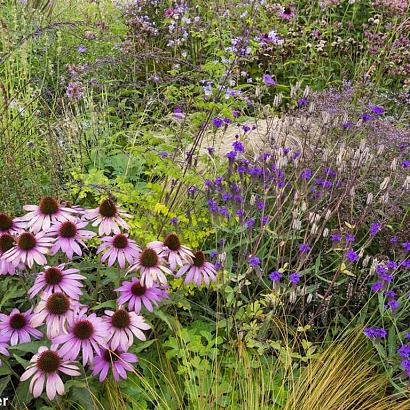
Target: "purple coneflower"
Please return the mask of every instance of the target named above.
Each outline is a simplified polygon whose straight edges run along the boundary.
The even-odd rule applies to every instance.
[[[140,254],[137,258],[134,264],[128,269],[127,273],[134,271],[139,270],[141,275],[141,283],[145,286],[149,288],[153,286],[154,281],[162,284],[166,284],[167,280],[165,274],[170,274],[172,273],[168,268],[164,266],[164,261],[162,257],[153,249],[147,246]]]
[[[58,201],[51,197],[43,197],[38,206],[34,205],[27,205],[23,206],[23,210],[30,211],[22,217],[16,218],[17,222],[25,222],[25,226],[35,234],[41,230],[47,231],[50,228],[52,224],[61,221],[69,220],[73,219],[73,214],[77,213],[76,209],[61,206]]]
[[[33,286],[29,289],[28,293],[31,299],[42,290],[48,294],[52,293],[61,292],[66,294],[73,299],[78,299],[82,292],[80,288],[84,286],[79,280],[86,279],[85,276],[78,274],[79,270],[74,268],[64,269],[65,264],[61,264],[53,267],[46,266],[45,270],[39,273],[37,276]]]
[[[49,349],[45,346],[41,346],[38,351],[38,353],[33,356],[30,364],[20,378],[20,381],[24,381],[32,377],[29,388],[30,393],[36,398],[40,396],[46,386],[47,397],[51,400],[55,399],[56,394],[60,395],[64,395],[64,385],[58,373],[61,372],[70,376],[79,376],[80,372],[78,366],[74,363],[63,360],[58,351],[53,347]]]
[[[105,341],[108,335],[106,322],[94,313],[90,315],[86,316],[86,309],[81,309],[75,313],[72,317],[68,319],[67,334],[61,334],[53,339],[53,343],[58,345],[62,343],[62,345],[59,351],[62,357],[67,360],[76,360],[81,350],[83,358],[83,367],[88,363],[92,364],[93,360],[93,352],[98,353],[101,346],[102,347],[106,347]]]
[[[32,308],[22,314],[19,309],[15,308],[11,311],[10,315],[0,314],[0,333],[7,338],[12,346],[16,345],[19,343],[27,343],[31,341],[31,337],[38,339],[42,337],[42,333],[30,325],[30,321],[32,316]]]
[[[44,232],[35,233],[26,232],[22,232],[17,238],[13,247],[3,254],[2,258],[14,265],[16,267],[20,264],[24,264],[31,268],[35,262],[40,265],[45,265],[47,261],[44,255],[48,253],[49,248],[52,244],[52,238],[48,237]]]
[[[13,235],[18,235],[19,232],[24,229],[26,223],[20,222],[16,219],[14,219],[14,220],[7,215],[3,213],[0,213],[0,235],[6,234]]]
[[[107,198],[101,202],[98,208],[93,209],[85,211],[85,218],[93,221],[92,226],[99,226],[98,234],[101,236],[104,234],[108,235],[112,232],[116,234],[120,234],[120,227],[126,230],[130,229],[128,225],[123,219],[123,217],[132,217],[128,214],[123,211],[124,210],[119,209],[111,198]]]
[[[111,367],[114,379],[118,382],[120,378],[126,379],[127,377],[126,371],[133,371],[133,366],[129,363],[135,363],[139,360],[134,354],[126,352],[120,350],[100,349],[99,353],[94,359],[93,370],[92,375],[95,376],[99,374],[99,380],[100,382],[104,381],[108,374],[110,367]]]
[[[7,337],[1,336],[0,337],[0,354],[5,356],[9,356],[8,347],[9,347],[8,342],[8,341]],[[2,362],[0,358],[0,367],[2,366]]]
[[[114,236],[101,238],[102,244],[97,248],[97,253],[104,252],[101,258],[102,263],[108,259],[108,267],[112,266],[117,259],[119,266],[123,269],[125,268],[125,260],[131,265],[134,261],[140,254],[141,250],[137,244],[132,240],[128,238],[128,235],[120,233]]]
[[[282,7],[278,14],[279,17],[284,20],[289,20],[295,16],[295,14],[293,10],[293,6],[287,5],[289,6],[286,6]]]
[[[186,273],[184,283],[187,284],[193,281],[199,287],[203,282],[209,286],[210,280],[216,282],[216,277],[217,273],[215,268],[213,264],[205,260],[205,256],[202,251],[198,251],[194,253],[193,263],[185,265],[180,269],[176,275],[176,277],[180,277]]]
[[[13,236],[9,234],[1,234],[0,237],[0,275],[8,275],[6,274],[14,275],[15,273],[16,268],[14,265],[3,258],[3,255],[15,245],[15,240]],[[24,268],[24,265],[21,265],[22,268]]]
[[[51,294],[51,295],[44,292],[41,296],[41,300],[35,308],[34,310],[34,314],[31,319],[31,326],[36,327],[40,326],[45,322],[47,326],[47,337],[50,339],[55,337],[65,331],[65,325],[68,319],[72,317],[74,309],[78,306],[78,302],[71,299],[63,293],[59,292]]]
[[[124,309],[119,308],[115,312],[106,310],[104,320],[106,321],[108,328],[109,341],[111,342],[111,346],[114,350],[120,347],[124,352],[133,344],[134,338],[134,334],[139,340],[146,341],[146,336],[141,330],[147,330],[151,327],[147,324],[142,316],[138,316],[135,312],[128,312]]]
[[[120,295],[117,301],[118,305],[122,305],[128,302],[128,310],[134,310],[138,315],[140,312],[142,303],[149,312],[153,312],[153,305],[157,306],[160,301],[168,297],[168,293],[164,290],[158,287],[155,281],[152,287],[148,288],[142,285],[138,278],[132,277],[131,282],[123,280],[121,288],[114,289],[121,294]]]
[[[74,254],[82,257],[82,250],[80,246],[87,248],[83,240],[90,239],[96,235],[94,232],[88,230],[82,229],[87,226],[88,222],[78,220],[76,221],[68,221],[60,222],[52,226],[47,233],[52,236],[56,236],[54,244],[51,249],[51,254],[54,255],[60,250],[71,260]]]
[[[159,241],[155,241],[148,244],[147,246],[155,250],[160,255],[165,257],[170,266],[171,270],[175,270],[178,266],[182,266],[187,263],[192,263],[192,259],[193,255],[192,251],[187,247],[182,245],[179,238],[176,234],[172,233],[165,237],[163,242]]]

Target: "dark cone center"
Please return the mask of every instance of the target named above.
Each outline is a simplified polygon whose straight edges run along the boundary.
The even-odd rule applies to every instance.
[[[36,247],[36,240],[33,234],[26,232],[20,235],[17,240],[19,248],[25,251],[28,251]]]
[[[118,360],[119,359],[119,355],[117,351],[112,351],[106,348],[103,354],[104,360],[107,362],[114,362]]]
[[[61,237],[66,238],[73,238],[76,236],[77,232],[77,228],[75,224],[72,222],[69,221],[62,223],[59,229],[59,233]]]
[[[177,235],[175,234],[169,234],[164,240],[164,245],[168,247],[171,251],[178,251],[181,247],[181,243]]]
[[[104,217],[114,217],[117,213],[117,208],[113,200],[111,199],[106,199],[101,202],[99,208],[99,213]]]
[[[11,218],[7,215],[3,213],[0,213],[0,232],[8,231],[8,230],[12,228],[13,224],[13,222]]]
[[[4,235],[0,235],[0,251],[3,253],[7,252],[10,249],[15,245],[15,241],[13,237],[11,235],[7,234],[2,234]]]
[[[205,256],[202,251],[198,251],[194,253],[194,255],[193,262],[194,266],[198,267],[202,267],[206,261]]]
[[[127,328],[130,324],[131,321],[130,316],[128,312],[122,309],[118,309],[112,316],[111,319],[112,324],[115,328],[122,329]]]
[[[41,353],[37,361],[37,367],[42,371],[45,373],[53,373],[57,371],[60,365],[61,361],[60,356],[55,352],[51,350],[49,350]]]
[[[148,248],[146,248],[142,253],[140,257],[140,262],[143,267],[148,268],[156,267],[158,265],[159,259],[157,254],[155,250]]]
[[[9,322],[10,326],[12,329],[19,330],[25,327],[27,322],[26,323],[26,319],[23,314],[17,313],[10,317],[10,321]]]
[[[132,294],[135,296],[140,296],[144,295],[146,291],[146,287],[141,285],[139,282],[136,282],[132,285],[131,290]]]
[[[94,333],[94,329],[93,325],[90,321],[86,320],[82,320],[78,322],[77,322],[74,327],[73,332],[76,337],[81,340],[89,339],[93,334]]]
[[[63,315],[67,313],[70,308],[70,302],[68,298],[68,297],[61,293],[54,293],[47,299],[46,306],[49,313],[56,315]]]
[[[62,281],[63,277],[62,271],[58,268],[54,267],[49,267],[45,272],[45,280],[48,285],[54,285],[58,284]]]
[[[51,197],[43,197],[40,202],[39,207],[42,214],[48,215],[52,215],[58,212],[59,208],[58,202],[53,198]]]
[[[125,235],[121,234],[117,234],[114,238],[113,241],[113,246],[118,249],[125,249],[128,245],[128,239]]]

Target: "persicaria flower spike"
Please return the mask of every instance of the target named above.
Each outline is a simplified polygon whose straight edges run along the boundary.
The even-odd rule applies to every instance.
[[[78,366],[74,363],[63,360],[58,350],[53,347],[49,349],[44,346],[39,348],[38,353],[33,356],[30,364],[20,378],[20,381],[25,381],[32,377],[29,387],[30,393],[36,398],[40,396],[46,386],[47,397],[51,400],[53,400],[57,394],[62,396],[64,393],[64,385],[59,375],[60,372],[70,376],[79,376],[80,374]]]

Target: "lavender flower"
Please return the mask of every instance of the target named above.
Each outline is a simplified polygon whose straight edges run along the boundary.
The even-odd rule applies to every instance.
[[[269,279],[273,282],[279,282],[282,276],[282,273],[278,271],[272,271],[269,275]]]
[[[301,276],[299,273],[294,272],[290,274],[289,279],[290,283],[294,284],[295,285],[299,283]]]

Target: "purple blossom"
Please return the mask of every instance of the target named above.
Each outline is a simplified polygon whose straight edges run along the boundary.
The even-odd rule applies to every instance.
[[[337,242],[341,241],[342,237],[343,236],[339,233],[334,233],[330,235],[330,240],[333,242]]]
[[[355,235],[348,233],[347,233],[345,237],[345,239],[347,243],[351,243],[355,241],[356,239]]]
[[[370,236],[374,237],[381,229],[382,225],[379,223],[372,223],[370,227]]]
[[[248,261],[249,265],[253,267],[257,267],[260,263],[261,261],[259,260],[261,259],[256,256],[253,256],[249,257]]]
[[[212,121],[213,125],[218,128],[222,126],[224,121],[219,117],[215,117]]]
[[[374,292],[379,292],[381,291],[383,287],[383,283],[381,282],[377,282],[373,284],[372,283],[371,290]]]
[[[249,126],[245,125],[243,126],[242,127],[242,128],[244,132],[245,133],[249,132],[251,128]]]
[[[367,337],[372,340],[374,340],[384,338],[387,336],[387,333],[385,329],[381,328],[368,327],[363,330],[363,331],[366,337]]]
[[[227,153],[226,156],[228,159],[232,160],[236,158],[237,153],[235,151],[231,151]]]
[[[269,275],[269,279],[273,282],[279,282],[282,276],[282,273],[278,271],[272,271]]]
[[[409,358],[410,354],[410,344],[405,344],[401,346],[397,351],[401,357],[405,358]]]
[[[251,228],[253,227],[255,223],[255,219],[253,218],[249,218],[251,219],[247,219],[245,222],[245,227],[247,228]]]
[[[174,225],[177,225],[179,223],[179,219],[177,217],[174,217],[170,218],[170,223]]]
[[[235,152],[242,152],[242,154],[245,150],[244,146],[240,141],[236,141],[232,144],[232,148],[233,147]]]
[[[80,45],[77,47],[77,51],[80,53],[84,53],[88,50],[87,49],[84,45]]]
[[[272,77],[272,76],[268,74],[264,74],[263,77],[263,81],[266,86],[274,86],[276,83]]]
[[[375,106],[372,107],[372,113],[376,114],[377,115],[382,115],[384,113],[384,109],[380,106],[375,105]]]
[[[303,97],[304,98],[299,99],[297,103],[299,107],[301,107],[308,104],[309,100],[308,102],[308,99]]]
[[[410,251],[410,242],[404,242],[403,244],[402,242],[402,246],[406,251]]]
[[[290,283],[295,284],[295,285],[299,283],[301,276],[299,273],[294,272],[290,274],[289,279]]]
[[[366,113],[361,115],[361,119],[365,122],[369,121],[372,118],[370,114]]]
[[[305,254],[303,253],[307,253],[311,250],[311,246],[309,244],[303,243],[299,245],[299,249],[300,253]]]
[[[261,224],[263,225],[267,225],[269,222],[269,216],[267,215],[265,215],[261,217]]]
[[[305,170],[301,172],[300,177],[301,179],[306,180],[310,179],[312,174],[312,172],[310,168],[309,168],[305,169]]]
[[[357,262],[359,258],[358,254],[354,251],[355,250],[350,249],[346,252],[346,256],[348,260],[352,263]]]

